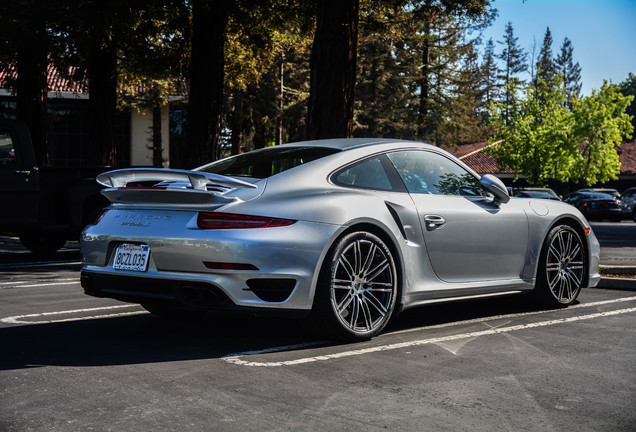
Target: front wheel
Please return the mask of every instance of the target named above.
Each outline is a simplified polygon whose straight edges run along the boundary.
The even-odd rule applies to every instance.
[[[380,238],[368,232],[353,232],[341,238],[329,253],[322,267],[316,291],[313,308],[309,318],[310,325],[323,335],[341,340],[356,341],[369,339],[381,332],[390,319],[395,307],[398,287],[396,265],[390,250]]]
[[[540,259],[535,290],[535,296],[545,305],[549,307],[567,307],[575,301],[579,294],[583,284],[585,272],[587,268],[587,258],[583,243],[578,233],[571,227],[567,225],[559,225],[552,229],[545,240],[541,254]]]

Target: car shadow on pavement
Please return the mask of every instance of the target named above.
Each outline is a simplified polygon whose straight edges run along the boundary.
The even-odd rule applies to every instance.
[[[163,319],[147,313],[132,316],[90,319],[86,320],[5,327],[0,329],[0,343],[4,351],[0,358],[0,370],[27,368],[45,366],[103,366],[218,358],[239,351],[291,344],[308,342],[310,336],[303,333],[294,320],[268,318],[240,317],[207,318],[180,321]]]
[[[257,317],[247,315],[207,317],[189,320],[167,320],[148,313],[141,312],[136,315],[6,327],[0,329],[0,343],[4,351],[0,359],[0,370],[6,370],[47,366],[105,366],[220,358],[234,353],[260,350],[275,347],[289,347],[313,342],[324,347],[333,343],[321,343],[296,320],[279,318]],[[420,328],[424,331],[430,326],[479,318],[539,310],[524,297],[508,297],[488,300],[477,300],[448,304],[429,305],[405,311],[390,323],[385,333]]]

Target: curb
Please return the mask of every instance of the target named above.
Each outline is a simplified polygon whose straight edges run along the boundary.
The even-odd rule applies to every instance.
[[[595,288],[603,288],[612,289],[625,290],[636,291],[636,279],[618,278],[602,277],[599,283]]]
[[[636,291],[636,278],[624,278],[619,276],[624,275],[628,275],[632,276],[636,275],[636,266],[613,266],[601,265],[600,267],[601,279],[596,288],[603,288],[627,290],[632,290]],[[603,276],[607,274],[614,276]],[[614,275],[618,276],[620,277],[615,277]]]
[[[625,275],[636,275],[636,266],[622,266],[604,265],[600,265],[600,274]]]

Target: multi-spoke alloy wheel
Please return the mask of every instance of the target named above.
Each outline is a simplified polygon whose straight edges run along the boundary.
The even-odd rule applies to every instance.
[[[376,236],[365,232],[355,232],[342,238],[329,255],[322,272],[315,301],[314,317],[320,319],[320,327],[331,335],[343,339],[354,340],[367,339],[379,333],[389,321],[395,305],[397,289],[396,268],[392,254],[383,241]]]
[[[538,277],[538,294],[542,300],[550,306],[556,306],[561,307],[571,305],[579,294],[584,280],[584,273],[587,267],[586,252],[581,239],[574,229],[566,225],[560,225],[551,230],[546,241],[542,254]]]

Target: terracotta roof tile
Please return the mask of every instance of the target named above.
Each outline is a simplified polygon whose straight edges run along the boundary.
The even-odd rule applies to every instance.
[[[619,149],[619,159],[621,163],[621,174],[628,175],[636,175],[636,140],[621,145]]]
[[[492,157],[483,153],[484,149],[490,145],[487,142],[467,145],[458,146],[450,151],[479,174],[514,174],[513,170],[500,168]],[[621,164],[621,175],[636,175],[636,139],[634,141],[622,144],[618,150]]]
[[[48,88],[49,91],[60,92],[87,93],[87,81],[84,76],[78,80],[74,78],[78,70],[78,67],[70,67],[64,74],[50,63],[47,68]],[[8,65],[0,71],[0,88],[11,89],[15,87],[15,81],[17,77],[17,71],[15,65]]]

